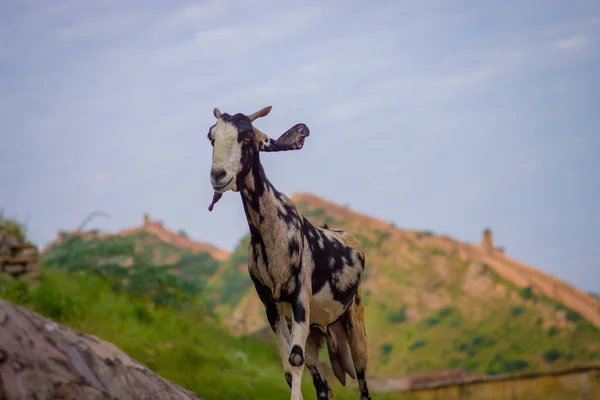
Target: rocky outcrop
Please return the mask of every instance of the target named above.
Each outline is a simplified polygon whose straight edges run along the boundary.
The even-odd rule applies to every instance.
[[[4,400],[39,399],[89,400],[112,399],[128,399],[201,400],[198,396],[155,374],[146,367],[130,357],[114,345],[89,335],[73,331],[33,312],[0,299],[0,398]]]

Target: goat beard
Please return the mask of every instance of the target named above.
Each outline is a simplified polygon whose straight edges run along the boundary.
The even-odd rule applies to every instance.
[[[220,193],[214,192],[212,201],[208,208],[209,212],[211,212],[212,211],[214,206],[220,199],[223,195],[224,194]]]

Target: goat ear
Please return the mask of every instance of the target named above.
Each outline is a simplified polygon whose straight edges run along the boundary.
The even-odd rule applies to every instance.
[[[267,135],[255,128],[255,138],[258,142],[258,150],[266,152],[273,152],[294,150],[298,150],[303,147],[305,138],[309,136],[310,132],[309,128],[305,124],[301,123],[295,125],[287,131],[276,140],[271,139]]]
[[[220,119],[222,115],[221,111],[217,108],[214,108],[213,113],[215,117],[215,118]]]
[[[257,119],[265,116],[269,114],[272,108],[272,106],[268,106],[248,116],[251,122]]]

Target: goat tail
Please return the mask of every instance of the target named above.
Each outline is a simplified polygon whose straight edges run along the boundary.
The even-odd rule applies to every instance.
[[[328,326],[326,339],[330,363],[333,373],[344,387],[346,384],[346,373],[353,379],[356,379],[356,373],[353,361],[349,351],[347,337],[341,319]]]

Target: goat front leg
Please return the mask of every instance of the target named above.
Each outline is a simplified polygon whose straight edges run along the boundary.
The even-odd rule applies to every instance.
[[[289,361],[291,335],[281,306],[272,301],[265,303],[267,318],[272,329],[279,354],[283,363],[285,379],[291,390],[292,386],[292,367]]]
[[[306,344],[310,329],[309,320],[309,311],[310,313],[309,303],[310,295],[306,288],[300,288],[298,295],[291,301],[292,315],[292,332],[291,349],[288,361],[292,368],[291,391],[292,389],[292,400],[302,400],[302,395],[301,388],[303,369],[304,371]]]
[[[265,308],[267,318],[274,335],[275,342],[284,367],[284,373],[286,381],[291,389],[292,387],[292,367],[289,362],[291,336],[290,332],[281,303],[275,302],[271,296],[267,288],[252,274],[250,274],[256,289],[258,295]]]

